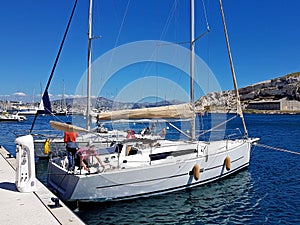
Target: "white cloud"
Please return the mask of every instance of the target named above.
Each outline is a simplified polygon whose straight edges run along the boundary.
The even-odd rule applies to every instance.
[[[87,97],[82,95],[78,94],[76,95],[69,95],[69,97],[78,98]]]
[[[22,92],[17,92],[13,94],[15,96],[19,96],[23,97],[27,95],[26,94]]]

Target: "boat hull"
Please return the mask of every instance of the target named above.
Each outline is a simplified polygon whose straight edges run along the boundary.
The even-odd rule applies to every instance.
[[[201,143],[197,144],[198,152],[188,159],[181,160],[180,158],[175,157],[162,163],[159,162],[139,167],[127,169],[119,169],[96,174],[75,175],[68,172],[55,163],[49,163],[49,174],[48,183],[58,191],[61,199],[67,201],[80,201],[84,202],[95,201],[108,201],[130,199],[167,193],[185,189],[205,184],[220,179],[249,166],[251,143],[249,140],[241,140],[232,142],[225,141],[212,142],[208,144]],[[197,181],[192,170],[196,164],[200,166],[200,176]],[[230,170],[226,170],[225,160],[226,156],[230,158],[231,167]]]

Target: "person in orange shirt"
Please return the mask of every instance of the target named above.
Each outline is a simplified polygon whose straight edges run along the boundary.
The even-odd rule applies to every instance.
[[[76,132],[64,132],[64,142],[66,143],[66,147],[67,155],[69,163],[68,169],[71,170],[75,169],[74,168],[74,158],[76,153],[78,149],[78,146],[76,142],[76,138],[78,137],[78,133]],[[72,124],[69,122],[67,122],[67,124]]]

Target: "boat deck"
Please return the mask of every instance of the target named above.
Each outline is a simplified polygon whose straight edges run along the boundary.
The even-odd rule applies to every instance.
[[[0,208],[0,224],[21,224],[25,225],[38,224],[48,225],[61,224],[84,224],[69,208],[65,206],[63,202],[59,200],[59,206],[55,208],[55,203],[50,199],[57,197],[45,187],[41,182],[37,180],[37,190],[34,192],[26,193],[22,193],[18,191],[15,184],[16,168],[16,159],[9,156],[7,151],[2,147],[0,145],[0,197],[1,201]]]

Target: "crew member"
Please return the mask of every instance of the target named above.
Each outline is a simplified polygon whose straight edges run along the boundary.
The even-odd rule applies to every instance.
[[[150,135],[151,133],[149,127],[148,126],[142,130],[141,134],[142,136],[146,135]]]
[[[78,137],[78,133],[76,132],[64,132],[64,141],[66,144],[66,148],[68,159],[69,164],[68,168],[69,170],[73,170],[74,168],[74,158],[76,153],[78,149],[78,146],[76,142],[76,138]],[[67,122],[67,124],[71,125],[71,122]]]
[[[84,168],[84,170],[89,171],[88,165],[88,161],[90,157],[95,157],[100,165],[105,169],[105,166],[101,159],[97,155],[95,150],[95,146],[94,145],[90,145],[92,146],[80,148],[76,153],[76,159],[78,159],[79,159],[79,162],[76,160],[76,164],[78,163],[79,165],[79,166]]]

